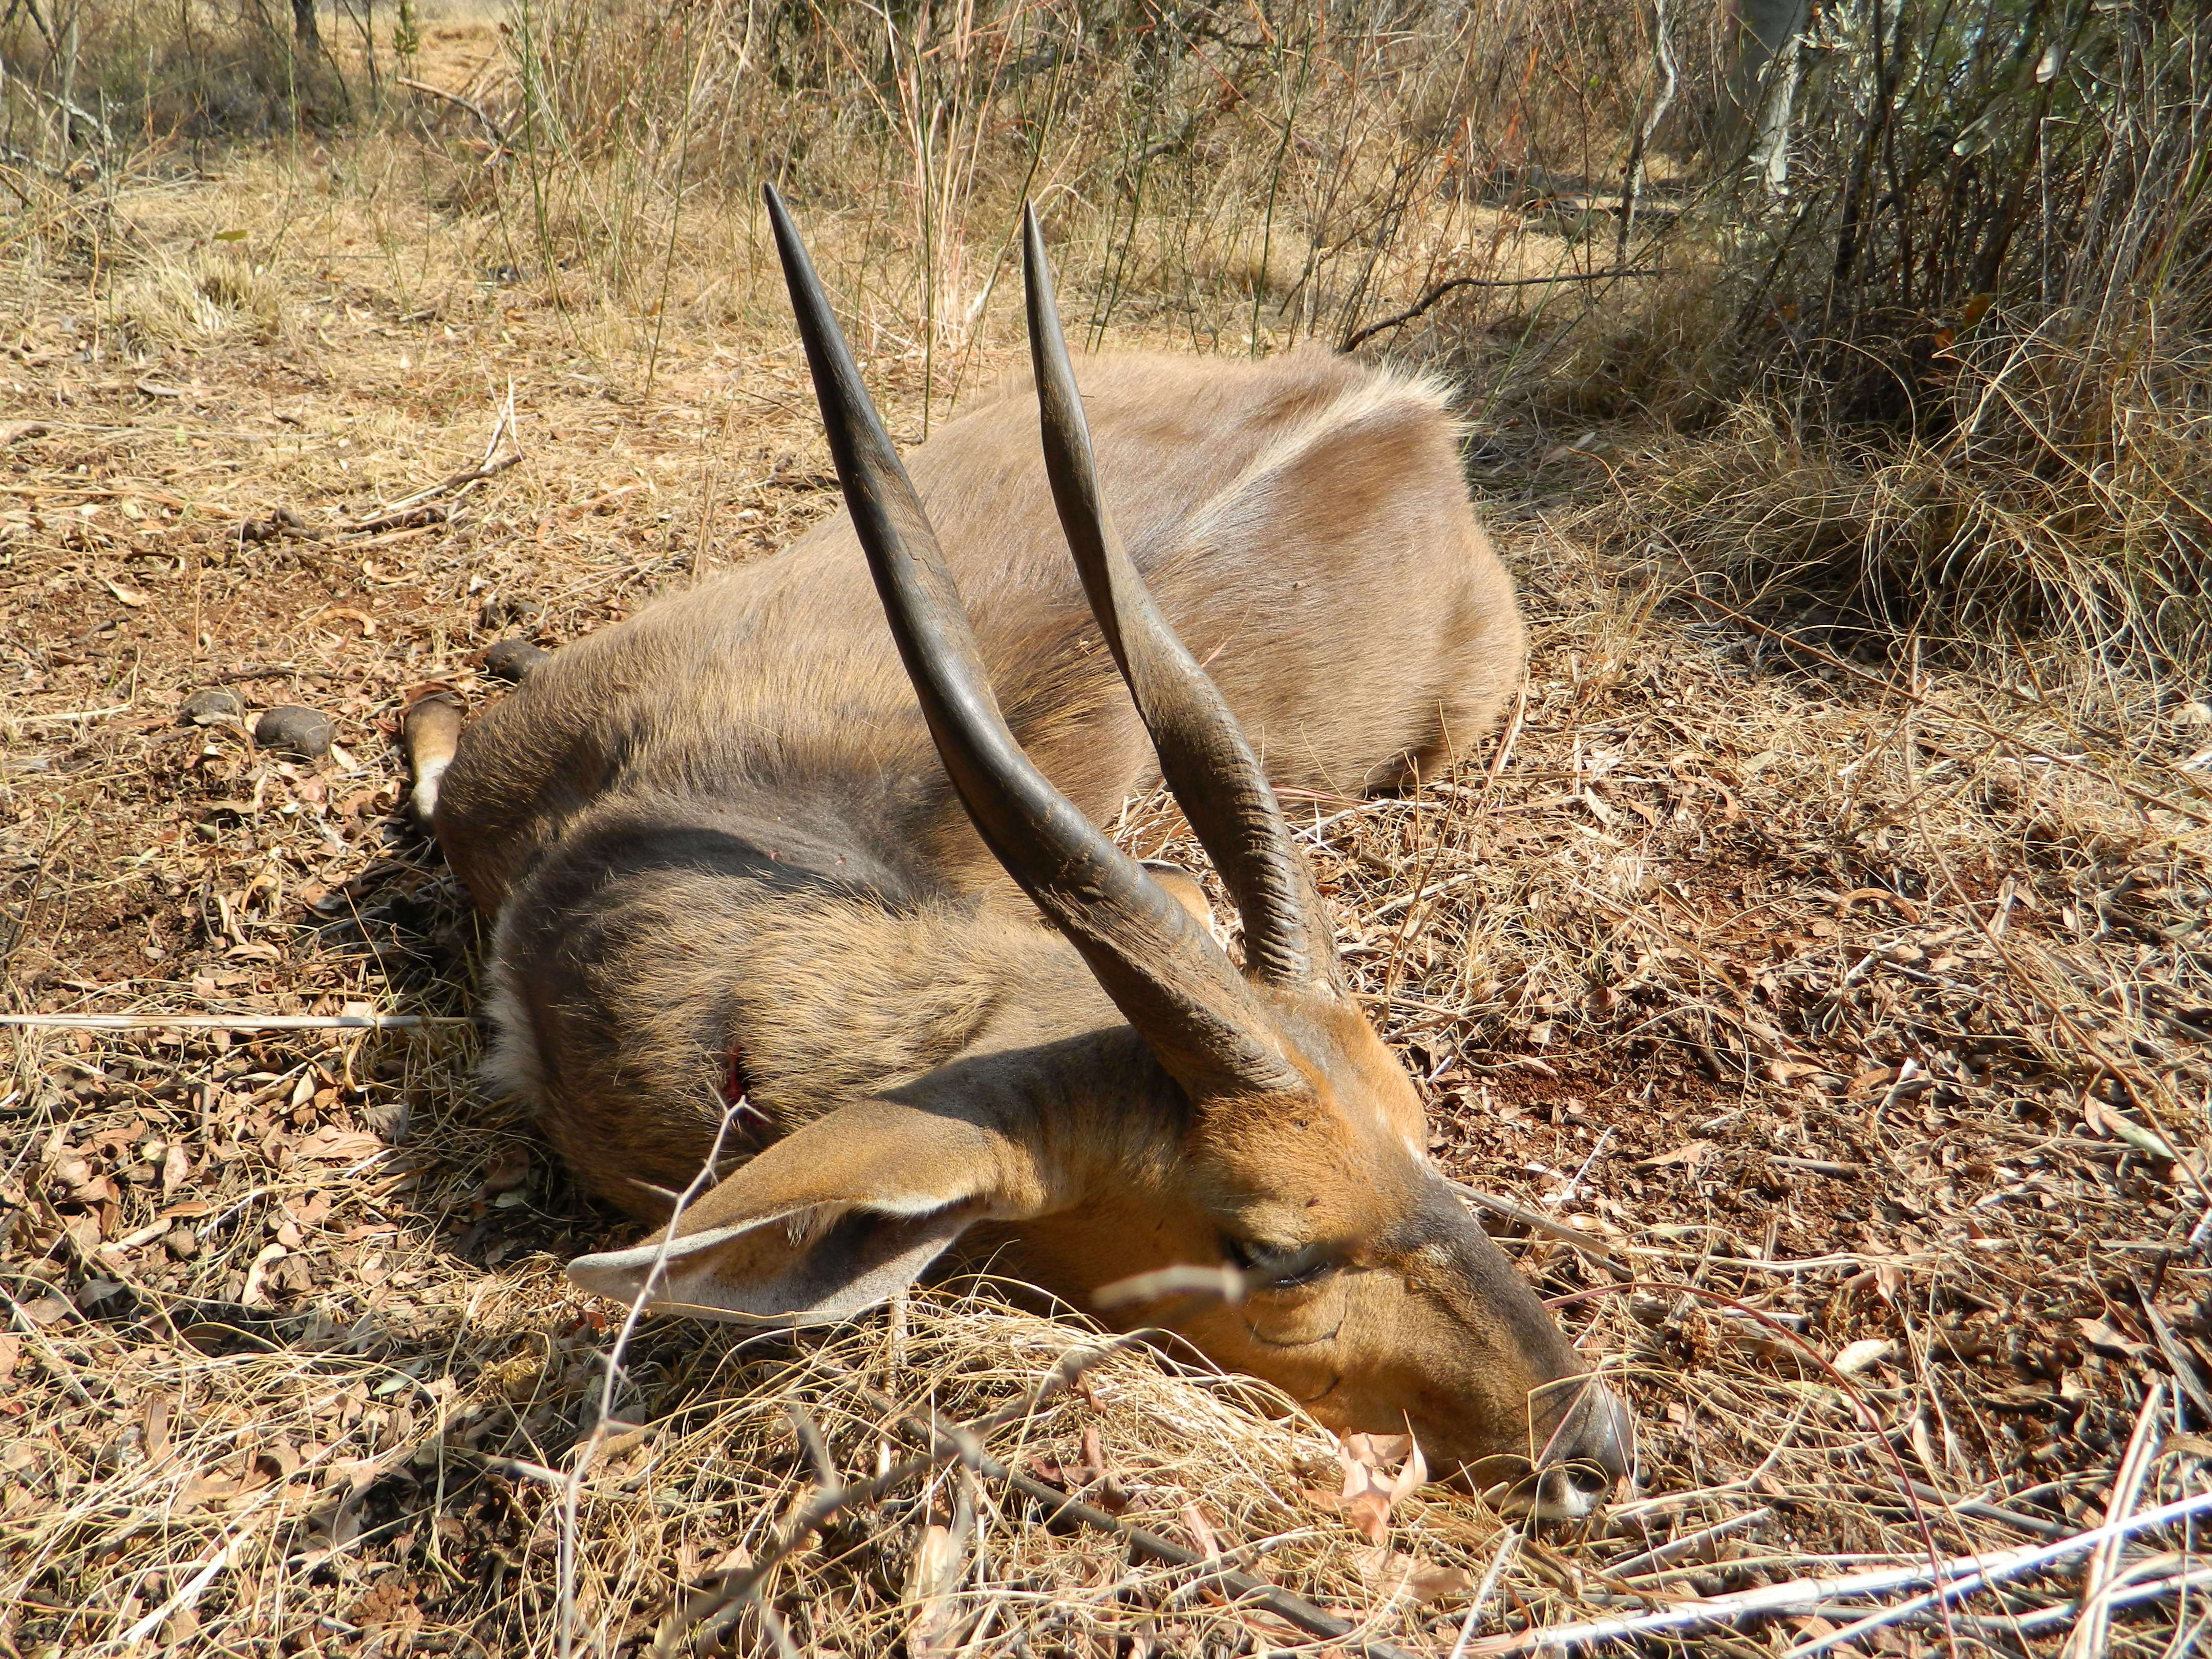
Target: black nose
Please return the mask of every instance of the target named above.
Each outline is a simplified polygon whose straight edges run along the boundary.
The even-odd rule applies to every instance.
[[[1602,1474],[1604,1488],[1629,1474],[1633,1463],[1634,1439],[1633,1421],[1623,1402],[1609,1389],[1593,1381],[1587,1392],[1583,1420],[1568,1455],[1570,1469],[1578,1467]]]
[[[1564,1517],[1589,1513],[1632,1468],[1634,1442],[1632,1419],[1619,1398],[1594,1376],[1580,1376],[1549,1385],[1532,1405],[1532,1425],[1538,1432],[1536,1507],[1540,1515]]]

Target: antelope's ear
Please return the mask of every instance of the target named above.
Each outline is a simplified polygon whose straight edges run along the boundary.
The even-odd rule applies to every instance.
[[[587,1291],[657,1310],[727,1320],[765,1320],[800,1324],[829,1322],[861,1311],[908,1285],[972,1223],[1036,1214],[1044,1189],[1024,1147],[969,1121],[921,1108],[872,1099],[847,1106],[796,1130],[714,1188],[678,1218],[675,1230],[635,1248],[579,1257],[567,1267],[569,1279]]]

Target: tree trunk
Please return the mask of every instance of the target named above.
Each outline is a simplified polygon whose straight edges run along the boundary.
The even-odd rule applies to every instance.
[[[1790,111],[1796,76],[1796,38],[1806,21],[1808,0],[1735,0],[1735,39],[1722,114],[1722,151],[1731,161],[1755,155],[1760,173],[1770,189],[1779,189],[1785,173]]]
[[[295,40],[301,45],[311,50],[319,48],[319,36],[316,0],[292,0],[292,9],[295,24]]]

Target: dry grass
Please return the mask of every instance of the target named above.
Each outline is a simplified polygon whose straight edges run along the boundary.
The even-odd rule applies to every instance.
[[[1595,550],[1620,523],[1602,447],[1534,451],[1535,489],[1509,448],[1489,514],[1539,628],[1528,694],[1504,736],[1403,801],[1302,804],[1360,990],[1429,1089],[1442,1164],[1600,1236],[1632,1284],[1547,1241],[1511,1245],[1632,1400],[1644,1441],[1638,1484],[1601,1520],[1524,1539],[1468,1497],[1426,1491],[1393,1506],[1379,1545],[1328,1500],[1341,1472],[1328,1440],[1260,1390],[1135,1350],[986,1440],[992,1459],[1280,1584],[1406,1651],[1847,1566],[2008,1546],[2100,1521],[2139,1422],[2154,1450],[2139,1506],[2204,1488],[2212,1320],[2207,1269],[2206,710],[2063,651],[2021,658],[2002,686],[1908,659],[1878,671],[1769,638],[1678,583],[1671,556],[1625,570]],[[117,185],[103,216],[25,217],[5,270],[13,398],[0,518],[8,694],[0,835],[9,1009],[467,1013],[476,927],[435,858],[399,821],[391,722],[410,685],[440,678],[481,697],[475,653],[515,630],[557,644],[713,566],[778,546],[835,503],[802,375],[741,213],[693,218],[663,307],[531,255],[513,195],[471,206],[470,168],[378,140],[230,161],[226,178]],[[526,1127],[471,1081],[476,1034],[465,1022],[385,1035],[7,1032],[1,1334],[0,1641],[21,1656],[122,1651],[133,1634],[186,1653],[609,1653],[651,1643],[672,1596],[760,1554],[821,1478],[798,1425],[818,1425],[837,1478],[856,1483],[905,1453],[880,1395],[923,1419],[969,1419],[1019,1397],[1089,1334],[956,1285],[795,1347],[666,1321],[639,1332],[607,1388],[614,1329],[558,1276],[562,1260],[622,1230],[576,1196]],[[804,1652],[1115,1654],[1295,1650],[1302,1638],[1098,1531],[1054,1531],[1036,1502],[951,1460],[836,1518],[765,1585],[772,1620]],[[2055,1575],[1863,1644],[2052,1652],[2080,1584]],[[174,726],[180,696],[226,678],[249,706],[309,702],[338,723],[329,762],[282,762],[226,728]],[[919,432],[934,349],[887,288],[854,307],[896,429]],[[423,524],[347,538],[336,528],[477,460],[512,387],[525,459]],[[2172,1652],[2203,1617],[2196,1596],[2122,1613],[2112,1652]],[[1777,1653],[1856,1614],[1835,1607],[1696,1644]],[[856,213],[823,239],[862,280],[882,223]],[[1139,804],[1121,828],[1145,851],[1176,839],[1173,817]],[[979,377],[1013,337],[997,301],[973,332]],[[727,1632],[732,1651],[775,1650],[757,1607]]]
[[[1929,436],[1836,429],[1799,419],[1781,400],[1739,403],[1695,435],[1648,447],[1622,475],[1622,539],[1643,538],[1723,580],[1741,605],[1849,629],[1871,642],[1910,636],[1954,661],[1996,665],[2043,641],[2128,663],[2136,674],[2171,675],[2182,702],[2192,695],[2212,652],[2212,603],[2204,580],[2208,532],[2212,532],[2212,415],[2191,353],[2121,365],[2103,360],[2094,343],[2036,341],[1996,329],[1978,352],[1960,351],[1925,390],[1954,416]]]
[[[2187,7],[2062,14],[2014,3],[1917,15],[1858,0],[1822,9],[1790,57],[1804,78],[1791,112],[1786,190],[1716,171],[1706,290],[1690,305],[1627,306],[1586,320],[1568,380],[1675,423],[1680,436],[1626,479],[1634,527],[1731,581],[1740,602],[1817,607],[1878,637],[1910,633],[1957,660],[1999,658],[2021,641],[2057,639],[2191,690],[2212,665],[2212,604],[2205,578],[2211,544],[2212,173],[2212,16]]]
[[[9,168],[104,196],[136,169],[174,167],[216,128],[258,132],[280,112],[307,155],[340,114],[379,125],[410,158],[385,185],[436,207],[449,251],[551,307],[590,371],[650,397],[672,328],[757,333],[781,314],[757,204],[764,180],[801,204],[865,353],[919,363],[922,421],[1012,343],[1001,290],[1023,198],[1043,204],[1069,309],[1091,340],[1145,338],[1196,351],[1262,354],[1317,337],[1444,366],[1469,386],[1484,443],[1520,471],[1561,449],[1674,437],[1631,477],[1626,537],[1660,540],[1765,614],[1789,608],[1966,659],[2048,637],[2190,681],[2212,664],[2206,450],[2207,21],[2193,9],[1999,5],[1904,20],[1874,0],[1826,7],[1785,56],[1787,167],[1746,166],[1729,17],[1612,0],[1264,8],[1200,1],[1105,12],[1060,0],[890,11],[704,1],[668,13],[625,0],[445,0],[363,33],[368,9],[333,20],[307,65],[265,0],[184,0],[173,12],[81,0],[83,41],[66,50],[27,10],[1,27]],[[274,326],[250,271],[190,259],[142,277],[125,310],[155,340]],[[111,119],[69,117],[96,81]],[[403,23],[422,56],[394,58]]]

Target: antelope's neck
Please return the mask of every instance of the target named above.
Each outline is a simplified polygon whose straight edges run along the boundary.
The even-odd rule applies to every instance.
[[[738,1097],[744,1099],[738,1155],[856,1098],[927,1093],[933,1105],[1050,1145],[1056,1182],[1082,1188],[1101,1167],[1158,1158],[1181,1115],[1181,1097],[1067,943],[1023,908],[979,896],[915,891],[860,843],[792,820],[694,810],[687,820],[663,811],[605,816],[573,834],[507,900],[499,919],[493,1010],[501,1034],[493,1069],[534,1103],[572,1163],[612,1159],[617,1148],[568,1144],[618,1132],[650,1165],[642,1180],[681,1188]]]

